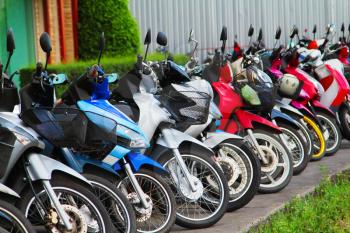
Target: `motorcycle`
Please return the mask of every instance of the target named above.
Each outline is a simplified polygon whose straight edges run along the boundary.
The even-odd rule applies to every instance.
[[[141,151],[149,146],[148,138],[132,120],[104,99],[97,99],[98,93],[92,91],[97,85],[108,86],[108,80],[116,79],[113,75],[105,76],[100,66],[100,61],[104,44],[104,35],[101,34],[98,64],[93,66],[85,73],[71,82],[52,112],[55,119],[65,118],[68,122],[68,129],[78,129],[78,135],[73,138],[70,144],[61,145],[52,140],[49,142],[57,147],[63,147],[59,151],[70,166],[93,179],[94,184],[98,184],[98,189],[105,188],[104,194],[97,196],[102,200],[107,200],[106,205],[114,202],[114,194],[118,193],[116,188],[122,191],[132,205],[136,215],[136,221],[128,224],[135,224],[138,232],[169,232],[174,223],[176,207],[173,192],[161,176],[167,177],[167,172],[159,163],[144,155]],[[114,206],[109,206],[113,219],[119,215],[119,209]],[[124,219],[117,218],[118,222]],[[67,112],[70,117],[66,118]],[[50,138],[49,134],[44,137]],[[106,188],[110,189],[107,193]],[[101,178],[103,175],[104,182]]]
[[[249,110],[262,116],[272,121],[276,125],[280,127],[283,133],[278,135],[281,140],[288,149],[289,149],[293,159],[293,174],[295,175],[301,173],[306,167],[310,157],[312,141],[310,141],[307,133],[305,127],[287,114],[281,111],[282,109],[287,108],[284,103],[278,100],[278,94],[280,95],[282,89],[280,84],[275,82],[274,86],[276,86],[273,91],[277,93],[270,99],[275,99],[274,101],[270,101],[271,110],[263,112],[257,108],[250,108]],[[245,75],[244,68],[251,66],[256,66],[258,69],[266,71],[262,63],[263,61],[261,55],[266,51],[261,47],[262,35],[262,30],[260,29],[257,41],[256,43],[251,43],[246,53],[244,53],[239,47],[238,43],[235,43],[235,49],[233,54],[228,56],[228,59],[232,62],[231,67],[232,65],[233,74],[240,76]],[[251,39],[254,29],[251,25],[248,32],[248,35]],[[289,111],[294,111],[294,108],[289,108]],[[267,78],[269,83],[272,81]],[[278,38],[280,35],[276,35]]]
[[[229,196],[227,182],[222,170],[212,159],[214,152],[204,144],[196,139],[175,129],[174,125],[179,120],[193,124],[201,123],[207,119],[210,100],[206,94],[192,91],[185,93],[176,91],[164,92],[159,96],[155,96],[155,72],[138,56],[136,67],[120,79],[118,87],[113,90],[110,100],[115,106],[134,120],[151,140],[153,145],[146,153],[165,167],[171,175],[167,182],[171,185],[176,197],[176,201],[178,205],[176,223],[181,226],[189,228],[202,228],[211,226],[220,220],[226,211]],[[157,33],[157,43],[162,46],[166,46],[167,39],[164,33]],[[169,62],[165,61],[163,65],[159,67],[162,73]],[[145,39],[145,44],[149,45],[151,39],[149,33]],[[184,104],[176,103],[180,95]],[[202,112],[197,111],[197,105],[201,106]],[[147,48],[145,57],[147,57]]]
[[[219,129],[229,133],[236,133],[243,132],[247,140],[249,140],[260,160],[262,177],[259,191],[266,193],[277,192],[287,186],[291,179],[293,168],[292,160],[288,150],[276,135],[282,133],[279,127],[264,118],[242,109],[244,105],[240,95],[231,85],[232,79],[232,72],[230,64],[224,60],[223,54],[225,50],[225,46],[227,38],[227,30],[224,26],[219,40],[223,41],[220,54],[218,50],[213,58],[213,62],[203,70],[203,74],[202,78],[208,81],[212,84],[214,91],[214,102],[218,105],[223,117],[220,123]],[[252,68],[253,72],[259,76],[262,73],[253,67]]]
[[[328,94],[325,95],[324,89],[321,83],[314,78],[303,70],[299,68],[300,60],[304,59],[300,55],[306,50],[304,49],[293,48],[291,45],[284,57],[285,67],[283,67],[284,72],[288,73],[293,75],[304,82],[303,89],[304,93],[303,97],[299,96],[299,100],[293,100],[291,103],[292,105],[297,107],[301,105],[307,106],[312,113],[317,116],[316,121],[323,131],[326,143],[326,151],[327,155],[332,155],[339,150],[341,142],[342,136],[336,120],[336,116],[334,112],[326,105],[329,98]],[[299,33],[296,27],[294,27],[290,36],[291,40]],[[323,40],[327,42],[327,39]],[[329,65],[328,68],[332,68]],[[324,68],[323,71],[327,71]],[[343,95],[343,92],[339,94]],[[321,103],[321,98],[323,103]],[[311,55],[309,58],[311,59]]]
[[[157,93],[166,92],[177,91],[185,93],[194,92],[204,92],[208,94],[211,100],[209,106],[208,118],[205,123],[197,124],[191,124],[186,121],[180,121],[176,123],[176,128],[181,131],[196,138],[208,147],[214,151],[215,155],[212,159],[223,169],[227,179],[230,193],[230,199],[228,204],[227,211],[232,211],[242,207],[248,203],[254,196],[258,189],[260,181],[260,164],[249,144],[241,137],[223,132],[216,132],[216,120],[221,120],[221,114],[217,107],[212,100],[213,96],[213,92],[209,83],[204,80],[197,80],[183,72],[181,67],[173,62],[168,60],[163,73],[158,71],[162,63],[153,62],[148,62],[149,66],[159,75],[155,78]],[[193,31],[190,32],[189,42],[193,42]],[[197,45],[196,45],[192,53],[192,60],[194,59],[194,55]]]
[[[67,166],[40,153],[44,148],[44,143],[36,132],[27,125],[23,119],[25,116],[13,112],[15,105],[19,104],[19,98],[17,89],[12,81],[13,74],[9,77],[5,74],[15,47],[14,39],[12,29],[7,32],[7,49],[9,54],[5,68],[1,80],[0,127],[1,134],[1,144],[0,144],[3,160],[1,172],[1,183],[5,184],[18,193],[21,197],[15,204],[37,230],[41,230],[61,232],[69,231],[72,232],[113,232],[113,227],[107,212],[100,201],[95,197],[91,191],[91,183],[81,175]],[[41,38],[41,47],[49,54],[51,50],[50,44],[44,34]],[[3,73],[2,66],[1,67],[1,73]]]

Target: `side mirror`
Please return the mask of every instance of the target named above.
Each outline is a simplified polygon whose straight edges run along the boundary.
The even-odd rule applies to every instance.
[[[13,30],[10,28],[7,32],[7,51],[9,54],[13,54],[13,52],[15,48],[15,43],[14,39]]]
[[[166,33],[161,32],[158,32],[157,36],[157,40],[156,38],[158,44],[162,46],[166,46],[167,44],[167,38],[165,34]]]
[[[348,26],[348,32],[350,32],[350,23]]]
[[[148,29],[144,40],[144,45],[149,45],[151,42],[151,31],[152,30]]]
[[[46,32],[45,32],[41,34],[39,41],[40,41],[40,45],[42,49],[46,54],[50,54],[50,53],[52,50],[50,37],[48,33]]]
[[[39,41],[40,41],[40,45],[42,49],[46,54],[45,70],[47,69],[48,59],[50,55],[51,51],[52,50],[50,37],[48,33],[46,32],[45,32],[41,34]]]
[[[188,42],[189,42],[193,41],[194,33],[192,28],[189,35]]]
[[[278,40],[280,39],[281,35],[281,28],[279,25],[278,27],[275,34],[275,39]]]
[[[226,41],[227,39],[227,27],[225,26],[223,26],[220,37],[220,41]]]
[[[53,77],[52,81],[54,85],[62,84],[68,81],[68,79],[66,75],[67,74],[60,73],[62,74],[59,74],[53,75]]]
[[[295,35],[298,35],[299,31],[298,33],[298,28],[294,25],[291,31],[290,36],[291,39],[294,38]]]
[[[108,79],[108,83],[115,83],[119,78],[118,74],[116,73],[110,73],[112,74],[108,74],[104,77]]]
[[[317,31],[317,25],[315,24],[313,28],[312,32],[314,35]]]
[[[252,37],[254,33],[254,27],[251,25],[253,24],[251,24],[248,31],[248,37]]]
[[[105,47],[105,39],[104,32],[102,32],[100,36],[99,45],[99,50],[98,63],[96,64],[100,65],[100,61],[102,56],[102,53]]]
[[[260,28],[257,40],[260,42],[262,39],[263,35],[262,28]]]
[[[344,23],[342,23],[341,28],[341,32],[345,33],[343,32],[345,32],[345,27]]]

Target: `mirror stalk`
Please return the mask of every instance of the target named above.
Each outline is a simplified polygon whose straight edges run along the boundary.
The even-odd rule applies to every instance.
[[[14,53],[9,53],[9,55],[5,66],[4,73],[6,73],[10,62],[11,58],[13,54]]]

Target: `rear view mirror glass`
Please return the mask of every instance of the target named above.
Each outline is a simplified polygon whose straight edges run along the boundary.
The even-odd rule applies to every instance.
[[[104,77],[108,79],[108,83],[115,83],[119,78],[118,74],[116,73],[110,73],[112,74],[108,74]]]
[[[54,85],[62,84],[68,81],[66,74],[60,73],[62,74],[58,74],[53,76],[53,80],[52,80]]]

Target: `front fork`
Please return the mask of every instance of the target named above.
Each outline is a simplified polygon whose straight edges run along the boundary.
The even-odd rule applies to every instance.
[[[137,194],[140,200],[140,201],[145,209],[148,209],[150,204],[149,203],[147,200],[146,194],[145,194],[137,180],[135,175],[132,170],[130,165],[123,157],[123,161],[126,173],[129,178],[131,183]]]
[[[176,161],[180,168],[184,176],[190,187],[192,191],[192,192],[196,192],[197,190],[195,182],[191,177],[191,175],[180,153],[178,149],[179,148],[173,148],[172,150]],[[167,135],[167,131],[162,130],[162,134],[167,145],[171,145],[171,144],[168,139],[169,138]]]
[[[70,221],[70,218],[62,206],[54,190],[51,185],[49,180],[41,180],[42,184],[50,200],[50,203],[52,203],[59,217],[62,221],[67,231],[72,231],[73,227]],[[33,181],[31,180],[29,181],[33,192],[36,199],[39,199],[38,201],[39,205],[42,204],[41,200],[39,198],[36,194],[34,189],[31,183]],[[29,171],[27,170],[27,166],[25,166],[25,172],[28,178],[29,179],[30,179],[29,175]],[[40,208],[44,208],[43,204]],[[44,213],[45,212],[47,210],[43,209]]]
[[[256,139],[252,130],[253,129],[247,129],[247,132],[254,146],[258,152],[258,154],[263,163],[264,164],[268,164],[268,160],[265,155],[265,154],[258,143]]]
[[[290,150],[286,136],[282,133],[281,134],[280,132],[279,137],[285,146],[289,151],[290,152],[292,151]],[[274,123],[277,127],[278,125],[275,119],[272,119],[273,125]]]

